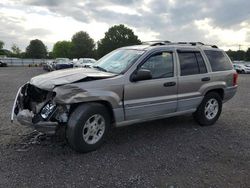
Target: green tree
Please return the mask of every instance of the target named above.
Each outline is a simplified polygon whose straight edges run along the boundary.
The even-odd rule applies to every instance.
[[[58,57],[71,58],[71,53],[72,43],[69,41],[59,41],[54,44],[52,52],[53,52],[53,57],[58,58]]]
[[[121,24],[122,25],[116,25],[110,28],[109,29],[105,34],[105,37],[98,42],[98,56],[101,57],[115,49],[125,46],[134,45],[140,44],[142,42],[137,38],[139,37],[134,34],[133,30]]]
[[[47,49],[46,47],[41,40],[35,39],[36,40],[31,40],[29,45],[26,48],[26,56],[30,58],[46,58],[47,56]]]
[[[2,41],[0,41],[0,55],[5,55],[4,48],[3,50],[4,42]]]
[[[248,48],[245,55],[245,59],[246,61],[250,61],[250,48]]]
[[[227,53],[231,60],[236,61],[234,60],[239,60],[237,61],[241,60],[245,60],[246,58],[246,52],[242,50],[235,51],[229,50],[225,53]]]
[[[3,41],[0,41],[0,50],[3,49],[4,43]]]
[[[228,56],[229,56],[232,61],[239,59],[238,58],[237,52],[235,51],[229,50],[226,52]]]
[[[10,51],[6,49],[0,49],[0,55],[4,55],[10,57],[12,55],[11,51]]]
[[[15,44],[13,44],[11,48],[13,56],[18,57],[19,57],[21,53],[21,49]]]
[[[21,52],[19,56],[21,58],[26,58],[26,52]]]
[[[88,33],[83,31],[80,31],[73,35],[72,40],[72,52],[71,50],[72,58],[94,57],[94,51],[95,45],[94,40],[90,37]]]
[[[237,52],[236,50],[236,60],[245,60],[246,54],[246,52],[242,50],[238,50]]]
[[[53,52],[52,51],[48,53],[48,59],[54,59],[55,58]]]

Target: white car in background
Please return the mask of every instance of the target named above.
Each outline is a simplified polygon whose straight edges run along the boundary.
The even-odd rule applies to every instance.
[[[53,69],[53,61],[55,60],[47,60],[45,64],[43,65],[43,69],[47,71],[52,71]]]
[[[239,73],[245,73],[243,74],[247,73],[250,73],[250,63],[248,62],[244,62],[246,63],[237,63],[233,64],[235,70]]]
[[[75,64],[74,62],[74,67],[90,67],[97,61],[95,59],[91,58],[80,58]]]

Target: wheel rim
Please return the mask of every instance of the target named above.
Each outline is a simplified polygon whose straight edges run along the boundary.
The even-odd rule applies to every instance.
[[[211,99],[209,100],[208,100],[205,106],[205,115],[207,119],[211,120],[216,117],[216,116],[218,113],[219,109],[219,105],[217,100],[215,99]]]
[[[83,133],[82,131],[84,141],[88,144],[94,144],[98,142],[102,137],[104,133],[105,129],[105,120],[103,116],[99,114],[94,114],[96,115],[91,116],[86,122],[83,128]]]

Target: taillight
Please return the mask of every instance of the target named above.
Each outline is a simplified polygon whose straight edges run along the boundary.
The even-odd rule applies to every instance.
[[[233,75],[233,86],[237,85],[238,75],[239,74],[235,73]]]

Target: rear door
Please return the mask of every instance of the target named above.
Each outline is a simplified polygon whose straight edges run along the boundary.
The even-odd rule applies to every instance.
[[[204,50],[204,54],[205,54],[208,60],[211,67],[211,74],[210,72],[211,78],[211,82],[215,82],[225,83],[223,84],[225,87],[229,87],[234,86],[234,82],[233,80],[235,71],[234,71],[232,62],[225,52],[218,49],[206,49],[208,50]]]
[[[148,80],[144,80],[135,82],[131,82],[125,85],[124,96],[124,100],[125,116],[126,120],[145,119],[170,113],[176,112],[177,104],[177,78],[175,72],[176,68],[175,67],[173,52],[169,51],[160,51],[162,52],[157,52],[144,59],[137,69],[146,69],[150,70],[152,75],[152,79]]]
[[[201,87],[205,84],[209,82],[210,82],[211,77],[210,79],[207,69],[208,70],[203,57],[200,51],[195,49],[196,50],[184,50],[181,49],[177,50],[179,66],[178,87],[178,104],[177,111],[180,111],[193,110],[197,108],[203,98],[203,97],[200,92]]]

